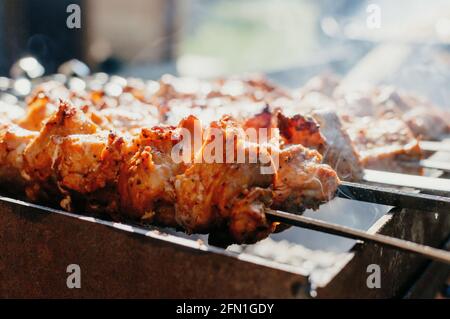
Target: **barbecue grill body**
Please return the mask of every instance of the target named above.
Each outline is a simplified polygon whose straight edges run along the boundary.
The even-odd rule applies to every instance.
[[[15,298],[230,298],[308,298],[310,289],[308,278],[277,266],[273,263],[261,263],[241,260],[237,255],[218,248],[206,251],[199,245],[190,247],[173,241],[171,235],[154,238],[133,232],[132,228],[116,229],[99,222],[9,201],[2,199],[0,205],[0,297]],[[406,294],[417,296],[427,295],[436,290],[436,284],[415,284],[430,263],[420,257],[370,244],[357,244],[354,248],[341,270],[325,287],[317,288],[317,297],[338,298],[402,297]],[[445,242],[450,226],[450,215],[401,211],[393,214],[379,230],[383,233],[439,247]],[[371,264],[378,264],[381,270],[381,287],[372,289],[367,286],[367,267]],[[70,264],[80,265],[80,288],[67,288],[67,278],[72,274],[66,270]],[[434,265],[432,279],[447,274],[450,267]],[[422,290],[410,292],[416,286]]]

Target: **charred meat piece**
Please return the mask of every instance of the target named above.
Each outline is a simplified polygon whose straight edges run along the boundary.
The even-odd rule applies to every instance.
[[[22,170],[24,166],[23,159],[23,153],[28,144],[38,135],[37,132],[29,131],[11,123],[5,123],[0,125],[0,178],[2,182],[10,184],[11,186],[24,187],[26,181],[24,176],[22,176]]]
[[[422,153],[418,143],[405,123],[398,119],[378,119],[371,117],[355,118],[345,117],[345,127],[358,152],[361,161],[364,167],[389,171],[421,174],[422,172],[419,166],[411,165],[407,163],[417,161],[422,158]]]
[[[262,111],[262,112],[250,117],[246,118],[243,125],[247,128],[253,128],[257,130],[262,129],[277,129],[284,145],[300,144],[304,146],[318,150],[321,152],[324,150],[326,143],[324,136],[322,135],[318,124],[313,118],[304,116],[299,114],[296,114],[291,117],[285,116],[278,108],[272,111],[267,108]]]
[[[322,153],[324,157],[324,162],[331,166],[338,174],[340,178],[350,181],[357,181],[362,179],[363,175],[363,164],[362,166],[360,155],[347,131],[345,129],[338,115],[332,110],[323,109],[312,111],[312,117],[320,124],[320,133],[325,137],[326,144]]]
[[[175,221],[175,208],[176,196],[174,182],[177,175],[183,173],[187,166],[183,161],[178,162],[173,160],[171,154],[174,145],[180,142],[179,129],[189,129],[196,119],[191,117],[180,123],[179,127],[163,127],[143,128],[139,134],[133,137],[132,141],[125,151],[124,159],[120,166],[120,172],[118,182],[118,188],[120,196],[121,212],[133,218],[140,218],[146,222],[175,227],[179,225]]]
[[[177,176],[176,184],[177,198],[178,202],[176,211],[177,221],[187,229],[193,231],[205,231],[205,229],[227,227],[234,240],[240,242],[251,242],[265,237],[275,229],[275,225],[265,219],[264,208],[272,206],[283,209],[301,211],[307,208],[316,208],[333,197],[338,185],[338,179],[336,173],[327,165],[320,164],[322,160],[321,155],[316,151],[307,149],[300,145],[279,149],[274,146],[262,151],[260,145],[243,141],[244,136],[234,132],[240,128],[233,120],[226,118],[218,122],[212,123],[212,127],[220,129],[222,133],[221,137],[226,145],[233,144],[235,154],[243,154],[248,158],[249,154],[254,153],[268,152],[267,156],[271,161],[261,161],[261,157],[254,163],[247,162],[201,163],[191,165],[184,173]],[[204,151],[212,141],[206,140],[202,148]],[[262,168],[271,168],[267,165],[274,166],[273,170],[266,171]]]
[[[297,114],[290,117],[286,116],[279,110],[272,112],[267,109],[262,112],[254,116],[247,119],[244,124],[245,127],[262,128],[278,128],[284,146],[299,144],[319,151],[323,157],[323,162],[328,164],[337,172],[339,177],[346,180],[355,181],[362,179],[363,171],[359,156],[348,134],[343,126],[339,117],[333,110],[323,109],[311,111],[310,116],[304,116]]]
[[[401,118],[408,125],[415,137],[428,140],[435,140],[439,139],[444,135],[450,133],[450,113],[440,109],[425,99],[411,94],[396,90],[391,87],[380,87],[374,94],[374,98],[378,116],[395,116]]]

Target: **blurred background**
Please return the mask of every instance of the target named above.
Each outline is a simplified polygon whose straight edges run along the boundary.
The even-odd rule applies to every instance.
[[[201,77],[210,77],[248,72],[264,72],[286,85],[299,85],[312,75],[329,71],[344,75],[349,73],[363,61],[374,69],[383,69],[382,74],[373,75],[373,81],[393,83],[429,95],[439,104],[449,101],[447,90],[435,90],[448,85],[450,77],[450,1],[446,0],[399,0],[395,1],[309,0],[78,0],[0,0],[0,75],[11,76],[11,67],[20,57],[33,56],[43,67],[46,74],[56,73],[61,63],[74,58],[84,61],[92,70],[146,78],[156,78],[165,73]],[[81,9],[81,29],[71,29],[66,25],[68,4],[77,4]],[[380,24],[374,26],[367,22],[373,14],[378,14]]]

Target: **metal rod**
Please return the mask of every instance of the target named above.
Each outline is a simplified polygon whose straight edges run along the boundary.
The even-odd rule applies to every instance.
[[[450,265],[450,252],[419,244],[405,240],[384,235],[378,234],[372,234],[352,228],[314,219],[299,215],[276,210],[267,209],[266,213],[271,219],[281,222],[300,227],[319,231],[352,239],[361,240],[374,243],[404,251],[415,253],[433,260],[439,261]]]
[[[415,161],[402,161],[402,165],[409,167],[416,168],[427,168],[440,170],[446,172],[450,172],[450,163],[446,161],[440,161],[428,159],[423,159],[425,160]]]
[[[440,161],[429,159],[423,159],[425,160],[415,161],[404,161],[403,160],[402,165],[409,167],[416,168],[427,168],[440,170],[446,172],[450,172],[450,163],[446,161]]]
[[[425,151],[437,152],[441,151],[446,152],[450,152],[450,143],[443,142],[429,141],[420,141],[419,144],[420,148]]]
[[[450,213],[450,198],[441,196],[407,192],[395,189],[342,181],[336,194],[338,197],[367,202],[382,204],[392,206],[421,210],[428,212],[439,212]]]
[[[425,168],[428,168],[441,170],[446,172],[450,172],[450,162],[439,161],[426,159],[425,160],[421,160],[419,163],[419,165]]]
[[[364,173],[363,180],[376,183],[385,184],[396,186],[407,187],[415,188],[419,190],[437,191],[439,192],[450,193],[450,179],[438,178],[405,174],[395,173],[366,169],[365,168]]]

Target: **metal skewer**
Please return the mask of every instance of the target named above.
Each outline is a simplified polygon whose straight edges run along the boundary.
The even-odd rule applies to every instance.
[[[450,264],[450,252],[419,244],[405,240],[379,234],[370,234],[366,232],[352,228],[314,219],[299,215],[275,210],[267,209],[266,214],[277,221],[300,227],[319,231],[352,239],[361,240],[374,243],[393,248],[421,255],[430,259]]]
[[[429,141],[420,141],[419,144],[420,148],[425,151],[437,152],[441,151],[446,152],[450,152],[450,143],[443,142]]]
[[[403,160],[402,165],[409,167],[416,168],[427,168],[440,170],[446,172],[450,172],[450,163],[445,161],[441,161],[430,159],[423,159],[425,160],[415,161],[404,161]]]
[[[450,194],[450,179],[428,177],[422,176],[404,174],[373,170],[365,169],[363,179],[368,182],[372,182],[382,184],[386,184],[395,186],[415,188],[419,190],[423,190],[439,192],[448,193]]]
[[[450,162],[439,161],[426,159],[425,160],[421,160],[419,163],[419,165],[425,168],[428,168],[441,170],[446,172],[450,172]]]
[[[355,183],[345,182],[341,182],[337,192],[338,197],[361,201],[382,204],[392,206],[421,210],[428,212],[446,212],[450,213],[450,198],[441,196],[406,192],[395,189]]]

